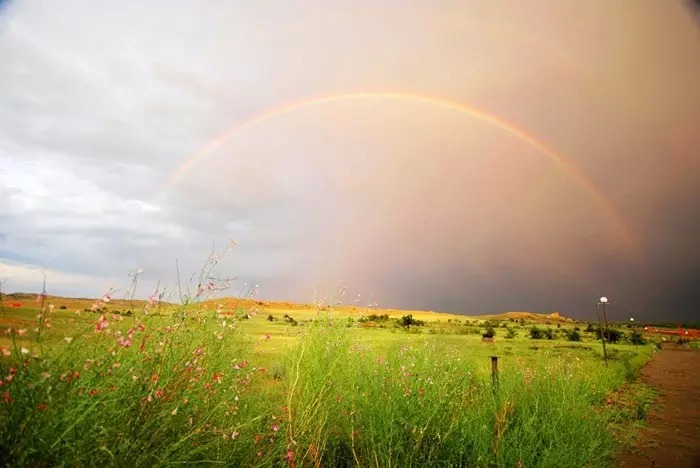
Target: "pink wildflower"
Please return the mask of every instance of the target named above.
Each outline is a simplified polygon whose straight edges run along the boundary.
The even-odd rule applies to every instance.
[[[125,348],[129,347],[132,345],[132,341],[131,338],[123,338],[118,341],[119,346]]]
[[[103,330],[109,326],[109,322],[107,320],[104,315],[102,315],[95,325],[95,332],[98,333],[102,332]]]
[[[272,429],[275,433],[276,432],[279,430],[279,426],[276,424],[275,423],[272,427]]]

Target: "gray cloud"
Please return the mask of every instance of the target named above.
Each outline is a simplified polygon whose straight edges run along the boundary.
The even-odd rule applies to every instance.
[[[681,3],[638,1],[515,5],[511,2],[343,2],[332,6],[312,1],[257,3],[188,2],[99,4],[80,0],[11,2],[0,10],[0,246],[0,274],[15,289],[36,289],[44,268],[57,293],[88,295],[128,283],[127,272],[144,267],[143,295],[161,279],[173,285],[175,257],[186,277],[203,262],[213,243],[235,238],[239,245],[221,270],[261,284],[264,297],[305,301],[343,285],[388,306],[477,313],[510,310],[556,311],[591,318],[591,305],[602,292],[613,297],[618,315],[692,317],[700,303],[696,290],[700,254],[696,242],[700,136],[695,127],[700,118],[700,35],[697,21]],[[410,92],[460,102],[502,118],[557,149],[618,212],[614,214],[583,185],[525,142],[474,117],[407,100],[351,100],[308,107],[260,122],[230,136],[172,187],[162,190],[177,168],[222,131],[293,102],[331,93]],[[625,229],[636,238],[636,252],[626,243]]]

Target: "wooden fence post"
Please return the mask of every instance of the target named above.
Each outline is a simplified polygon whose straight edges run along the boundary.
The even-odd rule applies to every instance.
[[[498,360],[498,356],[490,356],[491,360],[492,383],[492,384],[494,391],[497,391],[499,382]]]

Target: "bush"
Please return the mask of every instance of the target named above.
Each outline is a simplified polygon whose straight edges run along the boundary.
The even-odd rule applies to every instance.
[[[482,334],[482,337],[487,338],[491,338],[495,337],[496,333],[495,329],[491,325],[487,326]]]
[[[553,329],[547,328],[542,331],[547,340],[552,340],[555,338]]]
[[[607,331],[599,328],[596,331],[596,335],[597,339],[601,339],[604,334],[607,342],[612,343],[617,343],[623,338],[624,334],[622,331],[615,329],[609,328]]]
[[[529,332],[530,334],[531,339],[543,339],[545,335],[544,336],[544,331],[539,328],[536,326],[532,326]]]
[[[61,310],[65,310],[68,308],[64,305],[62,305],[58,308]]]
[[[634,330],[628,335],[628,339],[631,344],[639,345],[643,345],[647,343],[643,336],[639,331],[635,330]]]
[[[267,320],[271,322],[275,320],[275,317],[271,314],[270,313],[267,317]]]
[[[509,327],[506,332],[505,338],[510,339],[516,338],[517,337],[517,333],[514,328],[511,328]]]
[[[579,331],[575,329],[571,330],[565,330],[566,337],[568,341],[580,342],[581,340],[581,335]]]

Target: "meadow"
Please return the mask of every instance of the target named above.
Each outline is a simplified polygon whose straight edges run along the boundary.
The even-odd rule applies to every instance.
[[[629,429],[642,422],[651,396],[644,386],[634,381],[638,370],[654,354],[654,345],[608,344],[609,362],[606,366],[595,333],[585,331],[586,325],[562,318],[529,314],[477,317],[421,312],[386,311],[353,307],[307,307],[232,298],[175,305],[137,301],[86,301],[58,298],[24,298],[20,307],[10,307],[7,296],[0,320],[0,394],[0,462],[12,465],[175,465],[189,463],[241,466],[610,466]],[[499,356],[499,373],[493,376],[490,356]],[[495,331],[494,343],[482,343],[484,331]],[[542,332],[533,340],[533,327]]]

